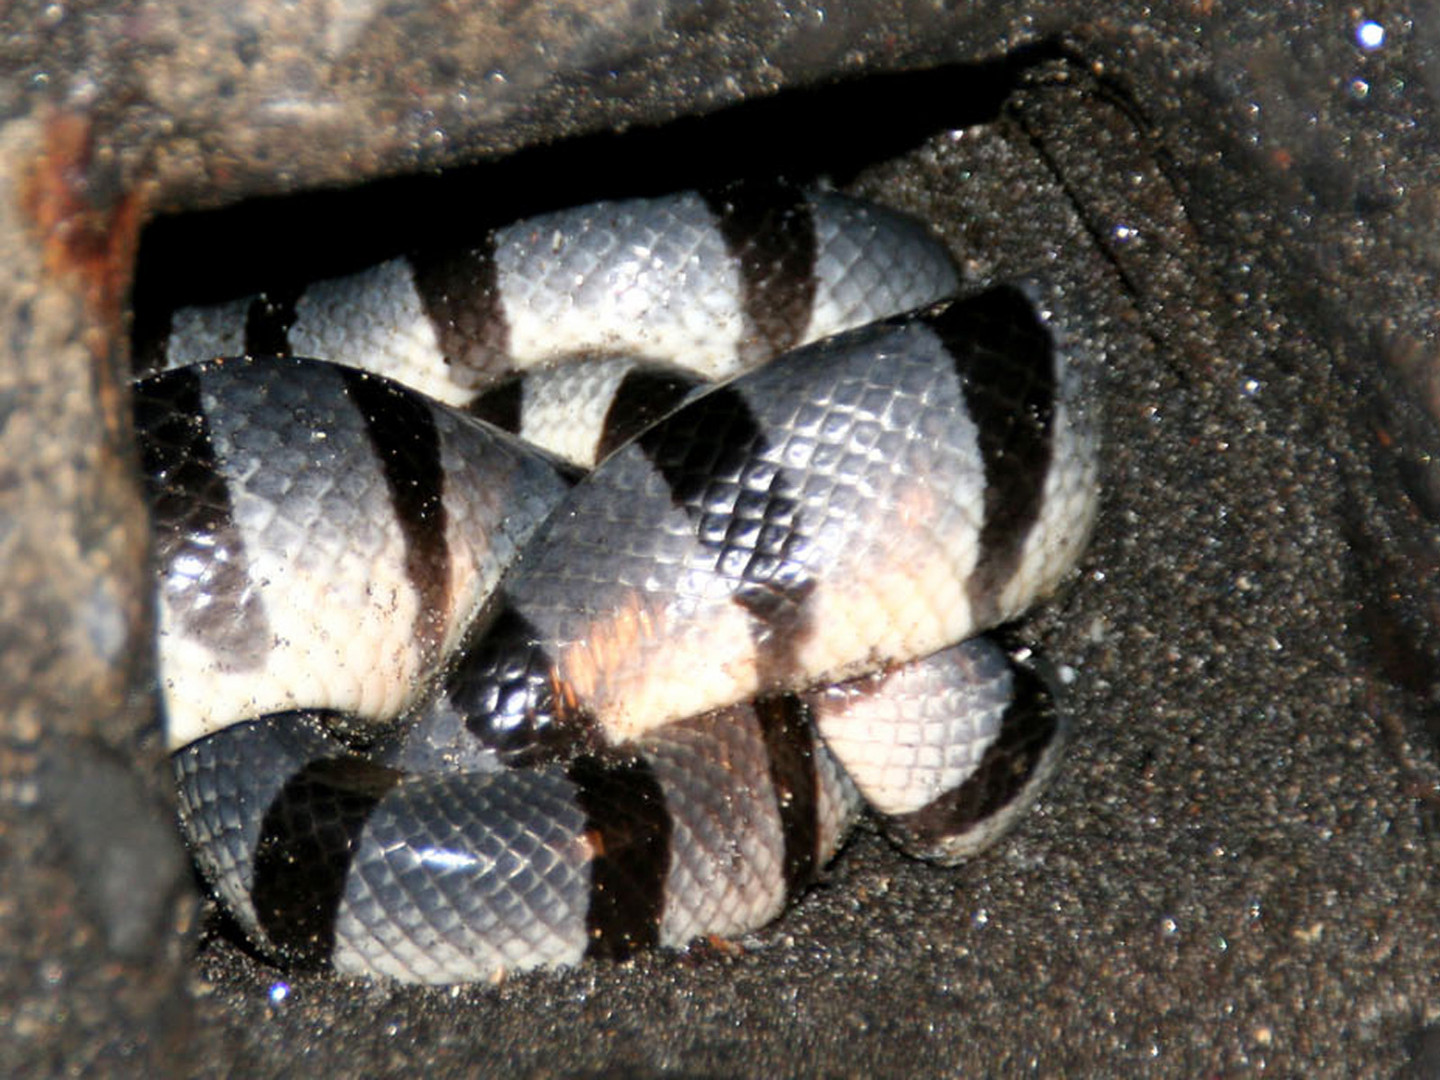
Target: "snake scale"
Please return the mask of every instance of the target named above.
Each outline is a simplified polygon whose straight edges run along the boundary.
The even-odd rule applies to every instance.
[[[1045,683],[983,634],[1051,592],[1080,556],[1096,512],[1097,437],[1079,323],[1060,292],[1031,283],[965,291],[947,249],[913,218],[839,194],[752,183],[716,191],[593,204],[520,221],[455,252],[419,252],[306,288],[176,311],[134,399],[155,530],[162,691],[184,826],[199,867],[255,948],[284,963],[445,984],[748,931],[767,922],[819,871],[867,804],[905,850],[950,863],[988,844],[1038,792],[1057,761],[1064,726]]]

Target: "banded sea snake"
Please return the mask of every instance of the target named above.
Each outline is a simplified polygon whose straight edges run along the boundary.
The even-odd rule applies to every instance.
[[[202,872],[257,948],[286,962],[441,984],[743,932],[769,921],[833,853],[865,802],[905,849],[944,862],[964,857],[997,836],[1054,770],[1062,727],[1044,684],[978,632],[1015,617],[1067,574],[1087,540],[1096,507],[1096,427],[1062,304],[1038,285],[963,292],[946,249],[913,219],[855,199],[767,186],[578,207],[500,228],[472,251],[400,259],[295,293],[175,312],[159,353],[170,370],[137,384],[136,415],[156,528],[163,690],[184,826]],[[264,351],[330,359],[233,358]],[[541,452],[476,415],[549,446]]]

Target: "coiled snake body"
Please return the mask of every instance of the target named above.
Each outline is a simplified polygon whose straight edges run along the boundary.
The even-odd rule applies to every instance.
[[[439,984],[749,930],[770,919],[833,853],[864,802],[909,851],[950,862],[989,842],[1038,790],[1055,765],[1061,726],[1044,685],[978,632],[1014,617],[1054,587],[1080,554],[1095,513],[1096,436],[1066,317],[1038,286],[998,286],[964,297],[945,249],[908,217],[837,195],[745,188],[597,205],[517,223],[462,254],[414,256],[294,294],[176,312],[163,352],[174,368],[137,384],[137,420],[156,523],[164,694],[184,822],[201,869],[256,946],[287,961]],[[261,346],[345,363],[273,357],[180,364]],[[544,453],[494,424],[549,443]],[[583,476],[551,452],[595,468]]]

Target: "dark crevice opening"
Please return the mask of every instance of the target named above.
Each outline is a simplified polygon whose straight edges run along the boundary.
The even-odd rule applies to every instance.
[[[992,121],[1032,68],[1065,57],[1060,44],[1042,41],[991,63],[941,66],[927,71],[876,75],[743,103],[704,117],[686,118],[658,127],[580,137],[436,175],[399,177],[342,189],[250,200],[219,210],[160,217],[145,230],[137,264],[133,305],[136,340],[144,340],[173,307],[286,288],[356,270],[417,247],[462,248],[492,227],[542,211],[601,199],[663,194],[741,179],[778,178],[801,184],[825,182],[843,187],[866,167],[904,154],[938,133]]]

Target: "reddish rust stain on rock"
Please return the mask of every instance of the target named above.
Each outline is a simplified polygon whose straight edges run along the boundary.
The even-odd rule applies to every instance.
[[[89,117],[73,112],[53,113],[44,123],[44,148],[21,181],[20,194],[22,205],[39,238],[46,272],[56,279],[77,283],[101,338],[87,342],[99,357],[107,356],[114,336],[118,330],[131,277],[143,213],[143,201],[138,192],[102,183],[96,159],[94,134]]]
[[[97,160],[94,126],[87,116],[72,112],[54,112],[44,122],[44,148],[20,179],[20,203],[38,238],[46,276],[80,296],[88,319],[78,333],[95,361],[93,387],[112,442],[126,429],[126,406],[119,391],[122,381],[116,368],[121,352],[117,350],[144,212],[144,201],[138,190],[128,189],[118,180],[113,166]]]

